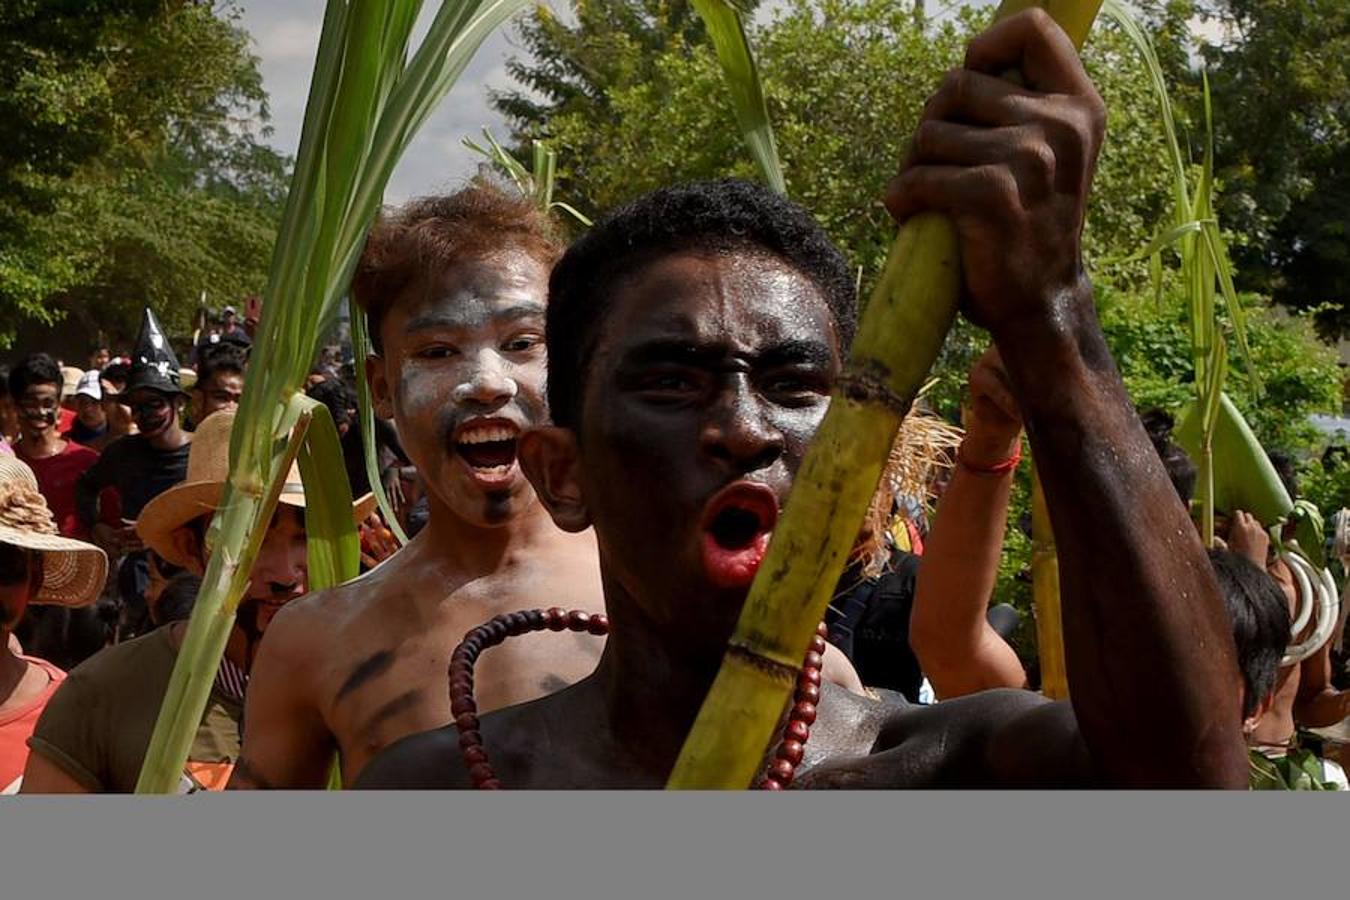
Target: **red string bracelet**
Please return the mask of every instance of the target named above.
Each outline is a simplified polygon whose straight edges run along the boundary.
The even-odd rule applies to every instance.
[[[975,474],[999,476],[1005,475],[1015,470],[1022,459],[1022,446],[1020,440],[1013,454],[1003,461],[990,465],[975,465],[967,461],[959,448],[957,454],[957,461],[960,466]]]

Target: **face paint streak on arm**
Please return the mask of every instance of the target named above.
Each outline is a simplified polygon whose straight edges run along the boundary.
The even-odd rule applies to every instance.
[[[420,689],[413,689],[402,694],[385,704],[372,715],[360,729],[360,734],[367,739],[387,720],[401,713],[416,707],[421,693]]]
[[[392,666],[395,656],[391,650],[381,650],[373,654],[361,662],[355,667],[339,689],[335,697],[335,702],[339,701],[365,684],[384,673]]]

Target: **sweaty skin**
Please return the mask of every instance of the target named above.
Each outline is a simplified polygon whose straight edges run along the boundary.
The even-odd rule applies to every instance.
[[[968,317],[990,329],[1006,365],[1045,483],[1061,560],[1066,645],[1073,707],[1019,691],[988,691],[921,709],[824,690],[797,785],[806,787],[997,786],[1246,786],[1248,761],[1242,737],[1237,672],[1227,623],[1209,562],[1132,407],[1102,338],[1078,252],[1084,204],[1103,130],[1104,110],[1065,35],[1041,12],[1033,10],[997,24],[970,46],[966,70],[953,75],[927,108],[926,117],[947,127],[921,144],[888,204],[898,218],[934,208],[953,216],[960,238]],[[752,251],[719,256],[684,252],[659,256],[612,289],[608,319],[586,377],[578,429],[539,429],[522,448],[532,480],[559,525],[572,531],[595,525],[611,634],[597,673],[559,694],[481,718],[482,740],[500,780],[507,788],[658,787],[664,784],[715,674],[745,594],[711,586],[697,556],[702,504],[737,480],[755,481],[784,495],[821,418],[840,367],[840,349],[826,301],[812,283],[782,262]],[[357,786],[372,788],[463,787],[469,782],[453,726],[403,740],[371,764]],[[1021,69],[1028,89],[983,73]],[[1172,753],[1156,753],[1156,735],[1167,734]]]
[[[379,416],[395,418],[402,444],[426,482],[430,522],[406,547],[357,582],[302,598],[276,618],[258,657],[248,693],[242,760],[230,787],[318,788],[324,785],[334,751],[340,751],[343,779],[350,783],[377,751],[403,736],[443,725],[451,719],[446,679],[449,656],[465,632],[499,613],[542,605],[598,610],[601,591],[593,536],[559,531],[514,463],[507,472],[476,473],[457,449],[457,439],[475,419],[517,435],[545,420],[543,319],[548,269],[526,252],[507,249],[486,258],[471,258],[405,288],[382,320],[383,354],[368,365]],[[477,684],[479,703],[489,710],[547,694],[590,673],[604,643],[594,636],[550,633],[520,637],[484,655]]]

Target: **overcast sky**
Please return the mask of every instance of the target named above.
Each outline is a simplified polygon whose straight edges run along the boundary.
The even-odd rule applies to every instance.
[[[461,145],[463,137],[479,137],[485,125],[499,138],[506,135],[506,123],[489,108],[488,89],[512,86],[504,65],[510,56],[523,53],[516,45],[510,25],[494,33],[484,44],[452,90],[415,139],[393,175],[385,200],[397,204],[411,197],[453,189],[473,173],[479,158]],[[274,134],[270,142],[282,152],[295,155],[325,2],[321,0],[237,0],[244,27],[253,37],[271,107]],[[961,0],[928,0],[929,16],[950,15]],[[419,39],[440,3],[427,0],[414,40]],[[760,16],[771,16],[779,4],[771,0],[760,6]],[[551,6],[565,15],[570,2],[549,0]],[[966,0],[974,5],[985,5],[993,0]]]
[[[504,121],[491,110],[488,100],[488,87],[505,88],[511,84],[504,65],[514,51],[508,31],[500,28],[483,46],[450,93],[416,137],[393,175],[385,200],[395,204],[410,197],[452,189],[473,173],[478,158],[459,143],[466,136],[478,137],[484,125],[491,127],[495,135],[502,138],[506,132]],[[325,4],[324,0],[237,0],[243,14],[242,24],[253,37],[266,89],[269,94],[274,132],[271,143],[282,152],[295,155]],[[439,3],[427,2],[417,36],[422,33]]]

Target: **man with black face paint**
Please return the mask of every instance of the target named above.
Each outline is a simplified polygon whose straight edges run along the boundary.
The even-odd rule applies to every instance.
[[[92,530],[93,540],[114,556],[141,549],[133,524],[141,509],[155,496],[184,479],[192,435],[181,427],[180,417],[188,398],[181,388],[178,361],[152,312],[147,310],[125,386],[118,399],[128,406],[138,433],[125,436],[106,446],[98,462],[81,477],[76,494],[81,523]],[[120,498],[124,523],[120,528],[104,525],[94,526],[98,518],[100,493],[107,487],[115,488]]]
[[[549,697],[471,719],[397,743],[369,765],[357,786],[372,788],[658,788],[664,785],[718,669],[781,507],[840,376],[855,317],[851,272],[807,213],[766,188],[731,181],[670,188],[640,199],[587,232],[554,268],[548,301],[549,398],[555,424],[522,438],[521,462],[560,527],[596,531],[610,628],[604,655],[594,675]],[[897,220],[928,210],[950,215],[959,234],[966,317],[989,330],[1001,354],[1042,474],[1060,555],[1064,626],[1072,706],[1018,690],[987,691],[926,708],[820,688],[804,672],[796,708],[766,765],[766,779],[779,787],[1131,786],[1246,787],[1248,770],[1231,635],[1209,561],[1137,418],[1102,336],[1080,254],[1083,215],[1106,111],[1065,34],[1036,9],[992,25],[928,105],[909,161],[887,198]],[[461,670],[450,685],[461,699],[476,686]],[[518,619],[504,633],[566,619]],[[1025,87],[997,77],[1015,68]]]

